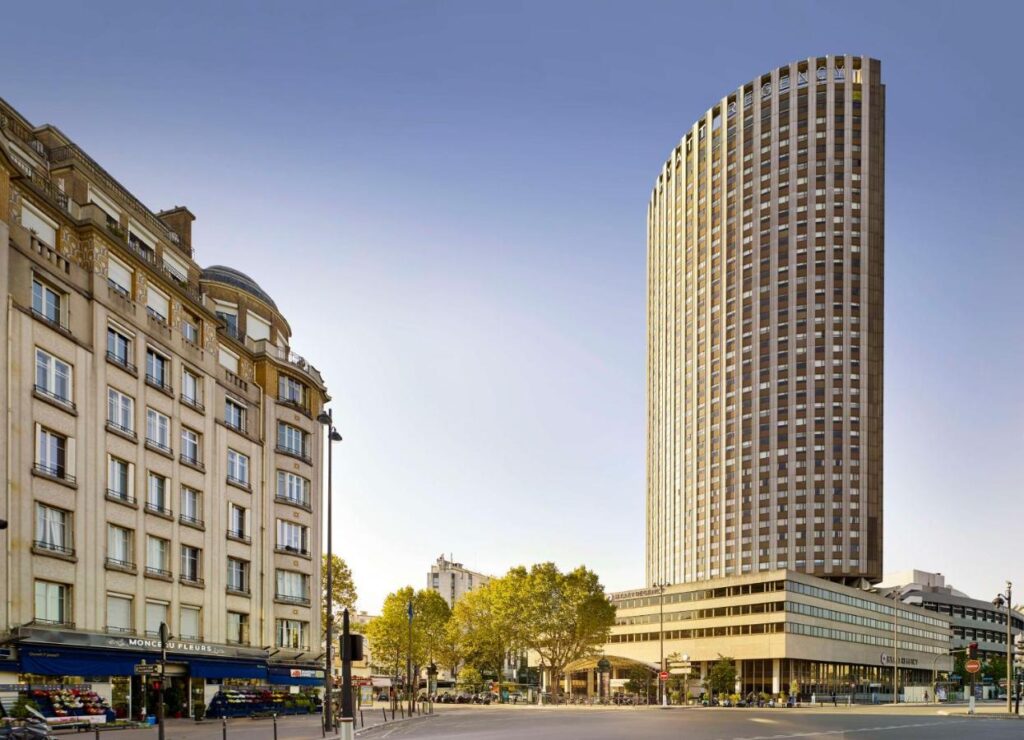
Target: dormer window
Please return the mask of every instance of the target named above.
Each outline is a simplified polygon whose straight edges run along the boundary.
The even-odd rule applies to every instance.
[[[251,311],[247,312],[246,332],[247,336],[257,341],[264,340],[269,340],[271,336],[271,326],[270,322]]]
[[[215,301],[215,312],[217,317],[224,325],[228,334],[235,338],[239,338],[238,323],[238,310],[236,305]]]

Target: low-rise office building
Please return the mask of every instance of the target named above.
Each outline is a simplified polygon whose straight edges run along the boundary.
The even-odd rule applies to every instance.
[[[321,578],[321,426],[315,418],[329,397],[319,372],[290,349],[291,327],[270,296],[242,272],[226,267],[200,268],[193,256],[191,212],[181,206],[155,214],[53,125],[35,126],[0,100],[0,282],[6,298],[0,317],[1,478],[6,482],[0,510],[10,527],[0,535],[7,571],[0,583],[0,683],[6,687],[87,685],[119,715],[137,716],[153,698],[134,666],[159,659],[159,625],[170,627],[168,689],[185,713],[227,685],[321,685],[320,611],[310,603]]]
[[[915,570],[910,570],[887,575],[879,587],[880,591],[897,594],[904,603],[918,605],[926,610],[946,616],[951,621],[952,635],[951,650],[964,650],[971,643],[977,643],[979,658],[1005,657],[1007,649],[1006,634],[1006,607],[998,608],[991,601],[976,599],[946,584],[944,574]],[[1011,631],[1014,638],[1024,631],[1024,614],[1018,608],[1012,612]]]
[[[697,696],[712,666],[724,655],[734,660],[737,670],[736,693],[819,695],[860,693],[891,696],[895,665],[899,665],[900,690],[909,685],[931,686],[936,674],[953,668],[948,652],[951,630],[949,617],[916,607],[898,604],[880,595],[795,571],[777,570],[759,574],[610,594],[617,609],[616,621],[602,655],[570,665],[565,679],[568,692],[596,694],[597,661],[604,656],[613,666],[608,681],[626,678],[631,667],[639,664],[653,671],[662,666],[662,658],[685,656],[691,667],[689,691]]]

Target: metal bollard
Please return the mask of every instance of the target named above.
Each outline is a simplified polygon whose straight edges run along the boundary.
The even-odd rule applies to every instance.
[[[227,740],[227,728],[226,717],[222,717],[222,740]]]
[[[404,703],[400,708],[401,716],[404,721],[405,718]]]
[[[382,708],[383,719],[386,724],[387,720],[387,713],[386,708]]]
[[[94,727],[95,736],[95,740],[100,740],[100,731],[98,726]]]
[[[278,736],[277,727],[277,715],[275,712],[273,715],[273,740],[277,740]]]
[[[363,715],[363,711],[361,708],[359,711],[360,723],[361,727],[365,728],[365,719]]]

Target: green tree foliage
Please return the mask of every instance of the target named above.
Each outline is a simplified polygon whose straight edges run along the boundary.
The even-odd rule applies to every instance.
[[[484,680],[480,672],[473,666],[467,665],[460,671],[457,682],[457,685],[460,690],[471,693],[476,693],[480,691],[484,683]]]
[[[331,556],[334,564],[332,585],[333,599],[328,598],[327,586],[328,559],[324,554],[322,563],[321,578],[321,617],[324,631],[326,631],[328,615],[328,603],[333,601],[333,611],[335,616],[333,628],[336,634],[340,634],[341,624],[341,613],[344,608],[349,608],[350,614],[354,611],[357,595],[351,571],[344,560],[336,555]]]
[[[528,573],[520,569],[514,569],[519,579],[521,593],[522,635],[525,646],[539,654],[542,665],[551,670],[555,685],[569,662],[592,655],[599,646],[606,643],[615,617],[615,608],[605,594],[596,574],[582,566],[564,574],[551,562],[532,566]]]
[[[627,680],[624,686],[625,691],[632,694],[645,695],[648,690],[652,676],[652,672],[648,669],[642,666],[637,665],[630,668],[627,675]]]
[[[410,654],[408,608],[409,601],[413,601],[413,613],[411,655],[415,674],[418,668],[426,665],[437,655],[445,640],[446,626],[450,617],[450,611],[445,601],[438,593],[431,590],[414,591],[410,585],[387,595],[380,615],[371,620],[365,630],[371,645],[371,654],[374,666],[388,675],[404,675],[408,658]]]
[[[464,595],[456,604],[452,612],[452,618],[448,625],[448,643],[454,648],[452,657],[460,658],[470,664],[500,677],[507,656],[521,648],[524,642],[522,612],[523,581],[526,571],[520,568],[512,570],[504,577],[493,580],[481,587]]]
[[[983,663],[980,675],[991,678],[998,686],[999,679],[1006,679],[1007,675],[1007,669],[1005,656],[991,656]]]
[[[712,667],[708,675],[706,682],[709,689],[715,694],[731,694],[735,689],[736,676],[737,674],[733,658],[719,655],[719,659]]]

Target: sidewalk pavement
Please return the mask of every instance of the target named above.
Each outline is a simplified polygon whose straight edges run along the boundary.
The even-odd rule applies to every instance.
[[[223,723],[220,719],[211,719],[198,722],[187,719],[167,719],[165,727],[165,740],[244,740],[324,740],[335,740],[338,734],[325,735],[321,723],[321,714],[307,715],[278,717],[276,722],[271,718],[232,718]],[[402,711],[396,711],[392,721],[390,709],[385,713],[378,707],[364,708],[361,714],[357,709],[355,717],[355,733],[359,735],[379,725],[411,720],[404,717]],[[155,725],[136,729],[104,729],[103,725],[96,725],[102,740],[158,740],[158,729]],[[94,740],[95,732],[91,730],[82,734],[71,730],[57,733],[61,737],[73,738],[81,734],[82,740]],[[425,715],[414,715],[413,722]]]

